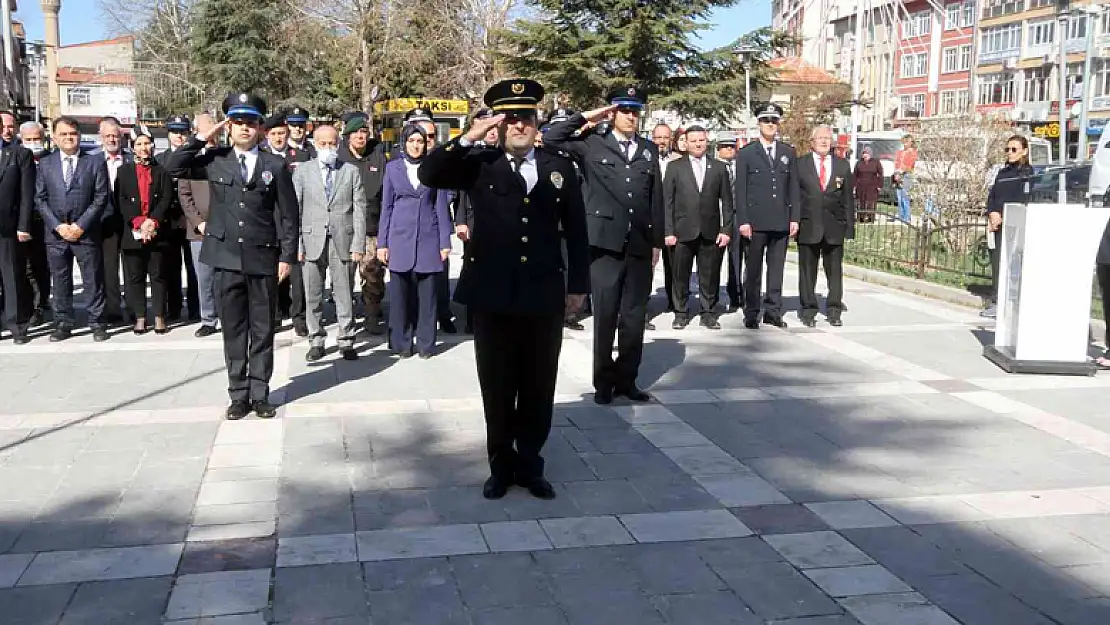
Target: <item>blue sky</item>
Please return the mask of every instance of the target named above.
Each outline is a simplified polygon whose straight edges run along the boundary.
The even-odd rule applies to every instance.
[[[746,32],[770,24],[770,0],[742,0],[737,6],[715,12],[710,21],[713,27],[702,34],[700,45],[705,49],[727,44]],[[106,34],[96,0],[62,0],[60,19],[61,41],[63,45],[104,38]],[[37,0],[23,0],[15,17],[24,23],[30,41],[43,39],[42,14]]]

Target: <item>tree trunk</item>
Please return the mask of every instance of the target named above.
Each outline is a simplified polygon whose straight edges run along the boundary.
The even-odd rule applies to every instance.
[[[361,77],[360,86],[360,107],[362,111],[370,112],[372,104],[371,99],[371,87],[370,80],[371,60],[370,49],[364,34],[360,39],[360,73]]]

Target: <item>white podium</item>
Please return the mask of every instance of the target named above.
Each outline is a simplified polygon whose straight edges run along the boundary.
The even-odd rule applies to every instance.
[[[1089,207],[1079,204],[1027,204],[1007,203],[1004,208],[996,327],[994,344],[984,349],[984,356],[1009,373],[1093,375],[1096,370],[1088,355],[1092,287],[1095,259],[1105,226],[1110,215],[1110,207]]]

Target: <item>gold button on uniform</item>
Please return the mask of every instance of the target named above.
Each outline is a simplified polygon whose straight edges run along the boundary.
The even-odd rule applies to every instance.
[[[527,261],[527,257],[525,256],[521,256],[520,261],[521,259],[521,263],[526,263]]]
[[[528,223],[529,221],[527,217],[522,217],[521,219],[522,223]]]
[[[527,205],[528,204],[530,203],[530,199],[526,197],[523,199],[523,203]]]
[[[523,236],[522,235],[521,240],[523,243],[527,243],[528,242],[528,238],[527,236]]]

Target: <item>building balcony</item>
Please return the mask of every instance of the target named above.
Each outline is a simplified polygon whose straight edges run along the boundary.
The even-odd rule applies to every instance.
[[[979,53],[977,60],[977,65],[983,65],[1001,62],[1010,59],[1016,59],[1021,56],[1021,52],[1020,48],[1013,48],[1013,49],[997,51],[985,53]]]

